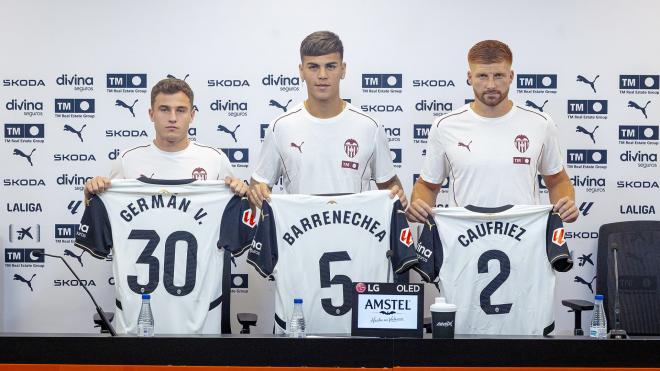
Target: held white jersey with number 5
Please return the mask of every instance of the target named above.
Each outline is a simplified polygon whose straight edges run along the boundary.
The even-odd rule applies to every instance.
[[[420,264],[417,269],[426,281],[432,281],[439,277],[441,293],[451,303],[457,305],[455,333],[460,334],[533,335],[549,334],[554,328],[553,305],[555,278],[552,269],[562,272],[568,271],[573,265],[565,240],[563,224],[558,214],[552,212],[552,205],[509,206],[497,208],[481,208],[472,206],[449,208],[437,208],[427,221],[417,245]]]
[[[338,333],[350,333],[353,282],[386,282],[388,277],[396,281],[400,275],[417,262],[411,232],[398,199],[390,199],[388,191],[370,191],[362,193],[340,196],[272,195],[271,202],[264,202],[254,242],[248,255],[248,261],[261,275],[274,277],[276,284],[275,333],[285,333],[287,322],[292,314],[294,298],[302,298],[307,333],[319,334]]]
[[[219,334],[223,328],[228,329],[228,323],[222,323],[222,313],[228,309],[227,291],[223,292],[223,283],[228,282],[227,253],[239,250],[249,244],[255,222],[251,216],[247,200],[234,196],[221,181],[173,181],[142,178],[138,180],[114,180],[109,190],[91,199],[90,204],[85,210],[74,244],[98,258],[105,258],[112,250],[116,300],[116,328],[118,333],[136,334],[142,294],[150,294],[156,334]]]

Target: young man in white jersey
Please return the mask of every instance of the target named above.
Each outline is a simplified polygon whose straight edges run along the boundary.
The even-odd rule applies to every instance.
[[[110,177],[98,176],[91,179],[84,186],[85,201],[92,194],[104,192],[111,184],[111,179],[135,179],[143,176],[156,179],[179,179],[222,180],[238,195],[243,196],[249,188],[243,181],[233,176],[230,163],[225,154],[215,148],[191,142],[188,137],[188,129],[195,116],[193,108],[194,95],[189,85],[182,80],[169,78],[160,81],[152,88],[149,115],[154,127],[156,135],[152,143],[128,149],[122,152],[113,165]]]
[[[573,186],[564,168],[557,137],[557,127],[548,115],[515,105],[508,97],[509,88],[514,77],[512,66],[512,54],[507,44],[494,40],[486,40],[473,45],[468,54],[469,70],[467,75],[475,95],[475,101],[435,120],[429,133],[427,153],[420,175],[413,189],[411,206],[407,209],[407,216],[410,221],[423,223],[432,211],[443,180],[449,176],[449,206],[462,206],[497,207],[509,204],[538,204],[537,175],[542,175],[549,192],[550,201],[564,222],[574,222],[579,213],[575,203],[575,194]]]
[[[286,193],[314,194],[358,193],[369,189],[369,182],[374,179],[379,189],[390,189],[392,197],[398,196],[405,209],[407,202],[401,184],[394,170],[387,139],[383,129],[376,120],[364,114],[360,110],[340,98],[339,84],[346,74],[346,64],[343,60],[343,45],[338,36],[330,31],[319,31],[311,34],[302,41],[300,49],[301,63],[299,67],[300,76],[307,86],[308,98],[273,121],[268,128],[258,163],[252,177],[248,196],[252,204],[260,207],[263,201],[269,198],[272,187],[282,175]]]

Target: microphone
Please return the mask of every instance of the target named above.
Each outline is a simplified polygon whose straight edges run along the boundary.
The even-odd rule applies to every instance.
[[[614,241],[611,248],[613,252],[614,267],[615,283],[615,292],[614,315],[614,327],[610,331],[608,335],[610,339],[627,339],[627,334],[625,330],[621,329],[620,314],[619,290],[618,259],[618,244]]]
[[[391,261],[393,255],[393,251],[390,249],[388,249],[386,253],[386,258],[387,256],[388,261],[387,280],[388,284],[390,282],[391,272],[393,269]]]
[[[80,285],[87,293],[91,299],[95,306],[96,310],[100,317],[104,325],[108,330],[112,337],[117,335],[113,327],[108,320],[105,315],[102,309],[98,304],[89,290],[84,285]],[[60,259],[67,267],[79,282],[81,281],[79,277],[62,256],[49,254],[38,251],[35,251],[34,254],[38,256],[42,256],[41,255]]]

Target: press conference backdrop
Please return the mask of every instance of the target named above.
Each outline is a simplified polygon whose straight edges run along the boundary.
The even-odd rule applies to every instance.
[[[286,1],[217,2],[133,1],[5,1],[0,23],[4,49],[0,64],[0,111],[3,125],[1,243],[4,258],[0,288],[2,295],[0,330],[15,332],[95,332],[91,319],[93,308],[78,286],[87,285],[106,310],[115,310],[111,260],[97,260],[71,244],[83,210],[82,187],[88,177],[109,174],[110,163],[122,150],[150,141],[154,131],[147,115],[150,86],[169,75],[186,80],[194,89],[197,114],[189,132],[191,139],[226,151],[237,176],[248,179],[257,159],[267,124],[306,97],[306,88],[298,74],[300,40],[313,31],[327,29],[337,32],[344,42],[347,73],[341,87],[342,97],[378,120],[385,128],[398,174],[408,195],[424,158],[428,130],[433,120],[466,103],[473,93],[466,82],[466,52],[475,42],[490,38],[504,40],[513,49],[516,76],[509,92],[518,105],[551,114],[558,126],[567,170],[575,186],[580,219],[567,227],[566,237],[576,263],[573,270],[558,275],[556,302],[566,298],[590,299],[596,290],[595,269],[598,227],[605,222],[658,218],[659,199],[658,144],[660,49],[648,37],[660,33],[657,1],[468,2],[414,1],[337,1],[329,3]],[[271,333],[274,286],[259,277],[241,256],[232,267],[232,312],[248,311],[260,314],[257,332]],[[76,281],[60,262],[35,255],[34,250],[61,255],[80,273],[82,281]],[[556,305],[557,332],[566,333],[572,328],[572,315]],[[437,293],[434,287],[426,285],[427,305]],[[443,188],[437,204],[447,205],[447,191]],[[538,180],[545,201],[548,192]]]

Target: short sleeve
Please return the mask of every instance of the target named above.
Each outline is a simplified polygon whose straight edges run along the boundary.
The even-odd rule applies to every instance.
[[[573,267],[573,262],[570,255],[565,238],[565,230],[563,226],[563,223],[558,213],[550,211],[548,218],[546,245],[546,249],[548,260],[556,271],[563,272],[569,271]]]
[[[376,132],[375,139],[374,154],[370,165],[372,177],[377,183],[383,183],[388,181],[393,178],[396,174],[394,169],[387,137],[386,137],[383,126],[378,125]]]
[[[553,175],[559,173],[563,168],[563,160],[558,140],[558,130],[554,122],[549,117],[548,120],[546,134],[541,155],[537,167],[541,175]]]
[[[253,179],[259,182],[268,184],[271,188],[276,183],[280,176],[282,171],[281,166],[281,158],[277,146],[273,123],[271,123],[266,133],[257,164],[252,176]]]
[[[446,157],[446,150],[442,142],[442,130],[437,120],[436,119],[429,132],[427,143],[426,155],[423,161],[422,167],[420,175],[424,181],[434,184],[441,184],[448,175],[448,165]]]
[[[272,209],[268,202],[264,202],[261,211],[256,233],[248,254],[247,262],[255,268],[259,274],[265,277],[269,277],[273,272],[278,259],[278,254],[277,233]]]
[[[248,201],[246,197],[233,196],[225,208],[222,218],[219,239],[217,243],[217,248],[224,248],[231,252],[233,256],[239,256],[250,247],[256,228],[256,223]]]
[[[126,178],[124,174],[122,156],[119,156],[112,162],[111,166],[111,170],[109,176],[110,179],[126,179]]]
[[[430,215],[425,222],[423,228],[422,232],[418,240],[416,249],[418,257],[419,263],[414,269],[418,272],[424,281],[429,282],[433,282],[438,276],[443,263],[443,247],[437,230],[437,226],[432,215]]]
[[[401,274],[417,264],[418,259],[414,247],[414,241],[412,237],[412,231],[407,221],[400,200],[395,200],[391,222],[390,245],[392,252],[392,263],[393,271],[397,274]]]
[[[105,206],[99,196],[93,196],[86,207],[76,235],[74,245],[88,252],[96,258],[103,259],[109,255],[113,246],[111,225],[107,213]]]
[[[225,152],[221,152],[222,154],[219,161],[220,163],[220,169],[218,177],[218,180],[224,180],[225,177],[228,176],[234,177],[233,170],[233,169],[230,162],[228,158],[224,153]]]

